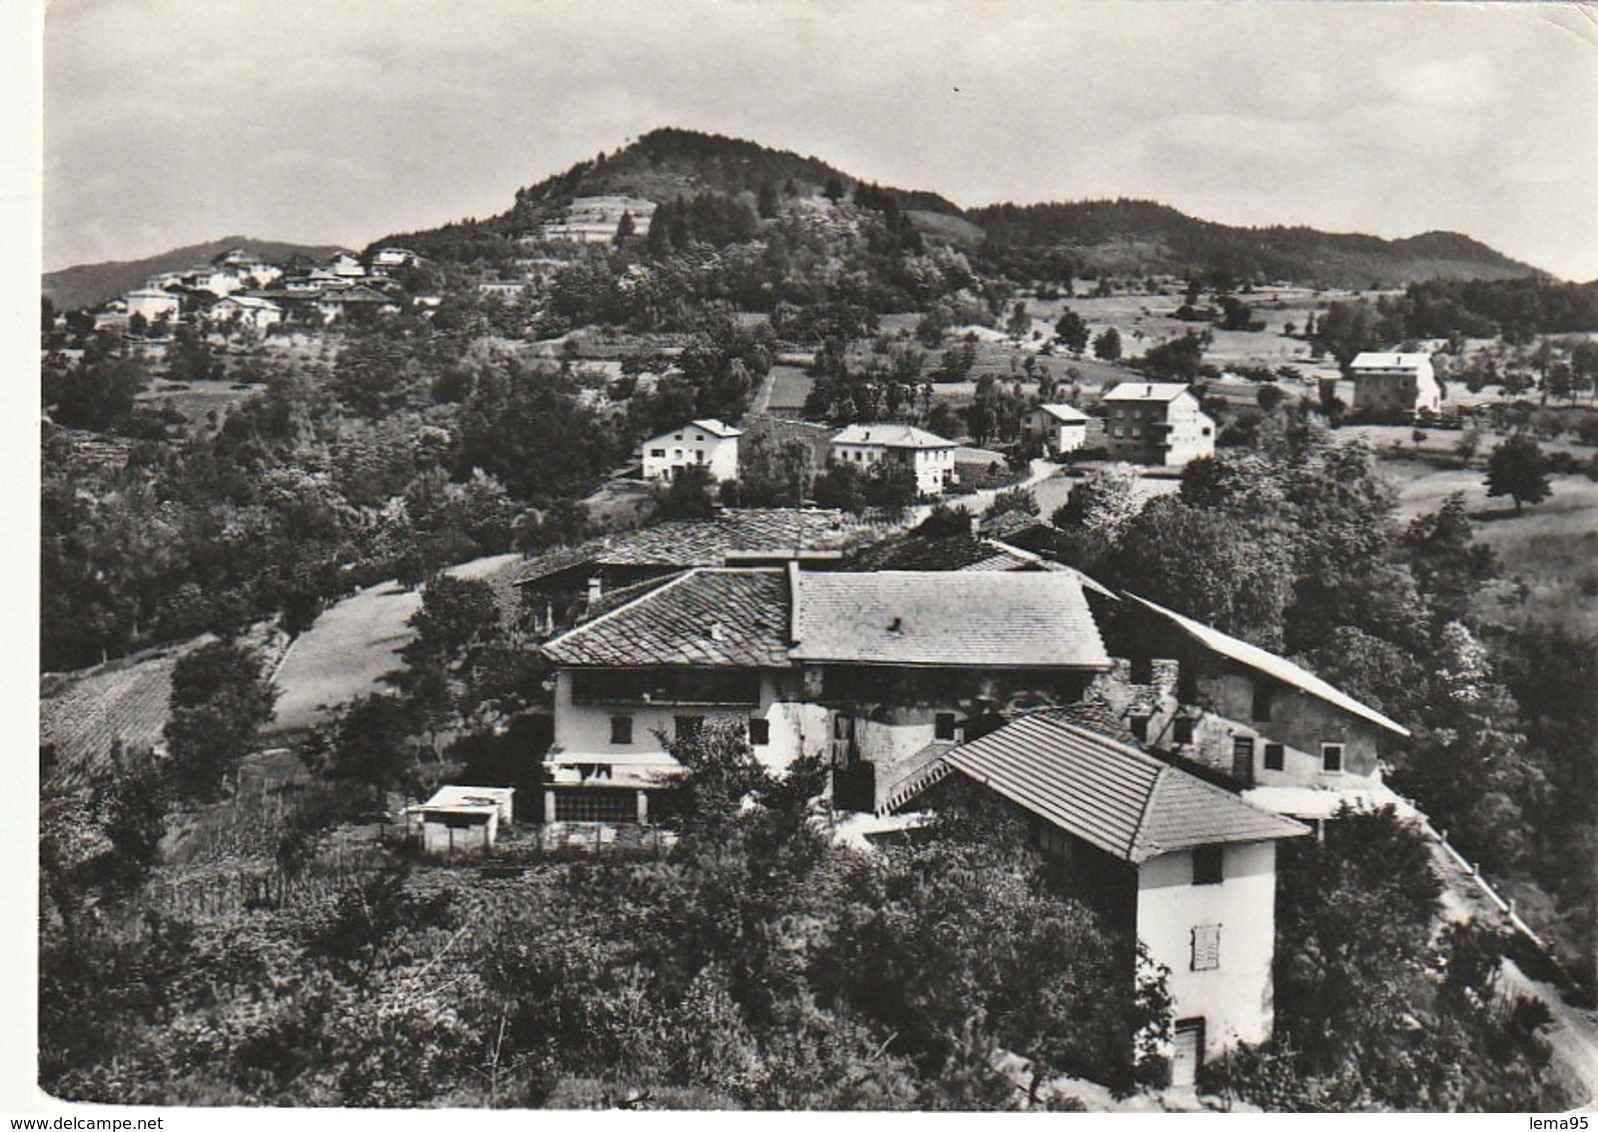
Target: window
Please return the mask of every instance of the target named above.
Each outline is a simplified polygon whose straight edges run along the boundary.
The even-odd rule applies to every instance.
[[[944,741],[951,741],[955,739],[956,715],[951,712],[936,712],[934,719],[934,739]]]
[[[1192,950],[1191,969],[1195,971],[1214,970],[1219,968],[1220,932],[1221,924],[1195,926],[1191,932]]]
[[[1264,766],[1266,770],[1279,771],[1284,770],[1285,752],[1285,746],[1280,743],[1266,743],[1264,747]]]
[[[1146,715],[1132,715],[1128,721],[1130,729],[1134,737],[1140,742],[1147,742],[1150,721],[1150,717]]]
[[[1223,846],[1218,844],[1196,846],[1192,851],[1193,885],[1211,885],[1223,883],[1224,857]]]
[[[633,717],[629,715],[615,715],[610,717],[611,736],[609,741],[614,745],[630,745],[633,741]]]
[[[704,717],[699,715],[680,715],[674,717],[674,735],[677,740],[690,740],[698,737],[702,730]]]
[[[1255,722],[1268,722],[1271,718],[1273,691],[1273,685],[1263,680],[1254,683],[1253,688],[1251,719]]]
[[[1237,781],[1246,784],[1252,782],[1254,746],[1254,738],[1245,736],[1233,736],[1233,761],[1232,774]]]
[[[637,791],[609,788],[555,790],[555,820],[563,822],[635,823],[638,818]]]
[[[1321,748],[1323,770],[1328,773],[1341,773],[1343,769],[1344,745],[1340,743],[1322,743]]]
[[[748,722],[749,743],[754,746],[764,746],[770,743],[770,721],[762,717],[751,717]]]
[[[650,450],[650,456],[653,458],[665,458],[667,454],[666,448],[654,448]]]
[[[1194,735],[1194,719],[1189,716],[1178,716],[1173,722],[1173,742],[1179,745],[1192,744]]]

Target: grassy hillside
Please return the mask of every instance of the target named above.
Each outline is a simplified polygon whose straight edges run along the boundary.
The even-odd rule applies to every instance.
[[[259,240],[242,236],[228,236],[214,241],[181,247],[145,259],[77,265],[43,275],[43,293],[53,301],[58,310],[71,310],[98,305],[131,289],[142,286],[150,276],[210,262],[215,256],[234,248],[243,248],[269,261],[280,261],[298,254],[320,261],[329,258],[340,249],[335,246],[316,246]]]

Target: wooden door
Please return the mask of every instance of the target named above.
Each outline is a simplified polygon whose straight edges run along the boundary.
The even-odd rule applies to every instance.
[[[1171,1083],[1173,1087],[1191,1087],[1196,1084],[1197,1076],[1203,1062],[1205,1024],[1201,1017],[1176,1021],[1174,1029],[1174,1042],[1171,1069]]]

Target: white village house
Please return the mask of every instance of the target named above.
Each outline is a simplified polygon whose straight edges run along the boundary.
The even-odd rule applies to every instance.
[[[1202,411],[1199,401],[1188,385],[1177,383],[1124,382],[1104,396],[1106,443],[1109,458],[1152,466],[1182,466],[1195,459],[1214,455],[1216,427],[1214,420]]]
[[[1129,924],[1154,963],[1167,967],[1174,1037],[1168,1050],[1172,1085],[1192,1085],[1202,1064],[1236,1043],[1263,1043],[1272,1033],[1277,841],[1309,833],[1300,823],[1256,809],[1232,793],[1140,751],[1045,711],[1027,716],[948,752],[927,777],[931,795],[955,777],[1003,797],[1027,820],[1033,842],[1046,853],[1095,878],[1110,917]]]
[[[212,305],[206,313],[206,318],[213,323],[222,323],[235,318],[241,326],[263,333],[269,327],[283,321],[283,308],[276,303],[266,298],[235,294],[226,296]]]
[[[1436,413],[1441,410],[1442,392],[1429,357],[1423,353],[1364,352],[1357,355],[1350,364],[1349,373],[1354,385],[1353,409],[1379,412],[1394,411],[1407,414]]]
[[[180,317],[181,299],[177,294],[162,289],[152,288],[141,288],[127,292],[125,298],[127,314],[130,318],[135,315],[140,315],[148,321],[152,322],[164,316],[173,319]]]
[[[641,444],[638,451],[644,479],[670,483],[681,469],[689,467],[705,467],[714,483],[737,479],[738,471],[738,441],[741,431],[716,419],[709,418],[692,421],[678,428],[651,438]]]
[[[1042,439],[1046,450],[1053,456],[1081,449],[1085,443],[1089,416],[1069,404],[1060,403],[1037,405],[1022,416],[1022,433],[1028,439]]]
[[[924,495],[941,495],[944,489],[954,478],[956,443],[905,423],[850,424],[833,437],[829,449],[829,461],[853,464],[864,472],[881,463],[896,464],[913,472],[918,492]]]

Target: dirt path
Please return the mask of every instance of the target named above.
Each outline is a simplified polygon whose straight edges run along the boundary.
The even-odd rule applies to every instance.
[[[1552,1047],[1554,1058],[1586,1093],[1577,1103],[1582,1111],[1598,1111],[1598,1011],[1580,1009],[1565,1002],[1559,992],[1545,983],[1530,978],[1511,960],[1505,959],[1501,969],[1502,985],[1506,991],[1540,1000],[1547,1005],[1554,1020],[1545,1033]]]

